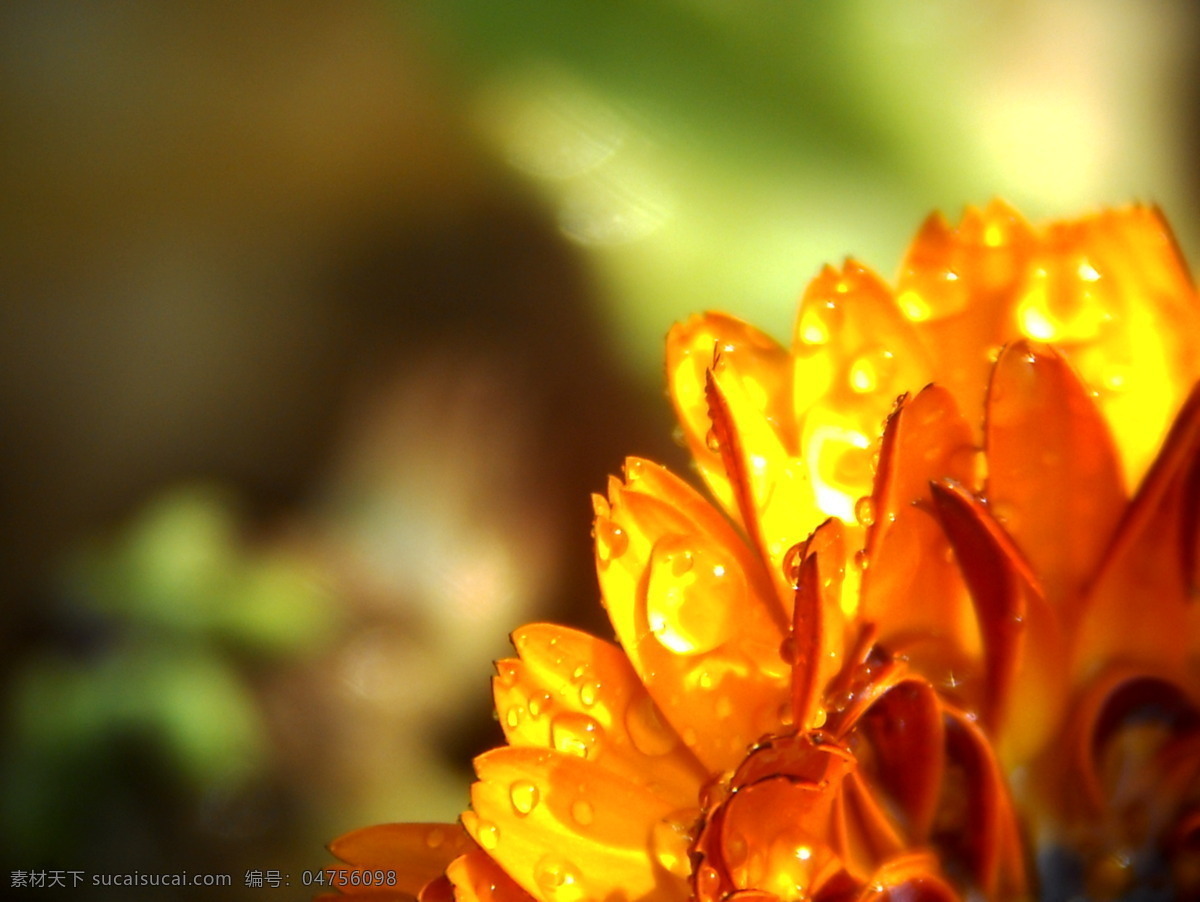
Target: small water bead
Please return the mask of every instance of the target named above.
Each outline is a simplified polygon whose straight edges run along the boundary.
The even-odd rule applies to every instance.
[[[477,840],[482,848],[488,851],[496,849],[499,843],[500,837],[500,830],[494,823],[484,820],[479,820],[476,825],[475,831]]]
[[[519,816],[527,816],[536,808],[540,799],[540,792],[536,784],[527,780],[517,780],[510,785],[509,796],[513,808]]]
[[[571,817],[577,825],[584,827],[590,826],[594,819],[594,809],[591,803],[584,799],[577,799],[571,803],[570,812]]]
[[[701,898],[712,898],[716,896],[720,889],[721,880],[719,872],[712,866],[705,864],[698,870],[696,877],[696,893]]]
[[[431,849],[439,848],[444,842],[446,838],[446,834],[444,829],[440,827],[433,827],[425,834],[425,842],[427,847]]]
[[[859,394],[867,394],[878,390],[891,384],[896,374],[897,366],[895,355],[891,350],[881,346],[874,346],[868,348],[854,358],[849,367],[847,377],[851,390]]]
[[[513,705],[508,708],[505,714],[505,724],[511,729],[517,729],[523,721],[525,716],[525,710],[523,706],[519,705]]]
[[[528,702],[528,712],[533,719],[537,719],[543,715],[552,703],[552,697],[547,692],[539,692],[530,695]]]
[[[579,689],[579,701],[581,705],[586,708],[590,708],[596,704],[601,687],[601,685],[598,681],[592,680],[583,683]]]
[[[666,536],[656,542],[651,554],[645,600],[647,620],[655,637],[664,647],[678,654],[694,655],[711,651],[728,640],[733,634],[737,614],[743,607],[747,589],[744,575],[736,564],[714,549],[696,543],[696,537]]]
[[[854,561],[855,565],[860,571],[864,572],[870,568],[870,557],[868,553],[865,549],[859,549],[854,554]]]
[[[629,541],[628,536],[622,528],[614,521],[608,517],[598,516],[595,522],[594,531],[596,542],[596,552],[602,566],[606,566],[623,555],[628,547]]]
[[[858,499],[855,503],[854,509],[856,521],[863,527],[870,527],[875,523],[876,517],[876,512],[874,500],[871,496],[867,495]]]
[[[656,704],[648,693],[643,693],[631,702],[626,710],[625,719],[626,729],[635,748],[645,755],[655,757],[667,754],[677,746],[679,738],[671,728],[664,722]]]
[[[574,712],[568,712],[557,715],[551,722],[551,744],[558,751],[584,758],[595,758],[601,749],[603,737],[603,729],[596,720],[587,715]]]
[[[543,897],[554,902],[582,902],[587,897],[581,882],[581,875],[571,864],[554,855],[546,855],[534,867],[534,879],[542,893]]]
[[[710,428],[705,435],[705,447],[711,452],[715,454],[719,454],[721,450],[721,443],[719,438],[714,429]]]
[[[800,339],[804,344],[812,346],[822,346],[830,340],[830,331],[819,305],[814,305],[805,309],[800,318],[798,331]]]
[[[787,550],[783,557],[781,568],[784,578],[793,589],[799,588],[800,567],[802,563],[806,544],[802,542],[793,545]]]
[[[1131,371],[1130,367],[1113,364],[1103,370],[1100,376],[1100,383],[1102,390],[1111,394],[1123,393],[1129,389],[1129,384]]]
[[[777,719],[782,726],[787,727],[794,725],[795,720],[793,708],[791,702],[785,702],[778,707],[777,714]]]

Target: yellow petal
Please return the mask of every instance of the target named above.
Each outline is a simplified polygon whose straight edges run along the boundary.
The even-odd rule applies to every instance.
[[[872,479],[871,447],[898,395],[921,388],[930,378],[928,361],[913,326],[903,317],[890,291],[874,273],[857,262],[848,260],[840,272],[828,266],[810,283],[801,302],[793,342],[794,368],[793,400],[800,429],[800,441],[818,507],[824,516],[836,516],[852,527],[856,524],[855,503],[870,492]]]
[[[952,229],[938,213],[928,219],[911,246],[902,264],[896,290],[898,303],[909,319],[920,325],[920,337],[929,354],[937,383],[950,391],[971,428],[981,430],[984,393],[991,361],[988,354],[1016,335],[1012,321],[1012,300],[1035,249],[1035,233],[1025,220],[1008,205],[995,200],[982,211],[968,207],[959,226]]]
[[[1040,279],[1050,282],[1048,333],[1031,337],[1054,342],[1093,392],[1116,440],[1127,487],[1135,487],[1150,464],[1189,388],[1200,376],[1200,355],[1195,352],[1195,337],[1200,331],[1200,304],[1174,237],[1158,209],[1135,206],[1104,212],[1075,223],[1052,224],[1046,231],[1042,253],[1031,268],[1031,292],[1036,298]]]
[[[773,442],[788,453],[795,453],[796,438],[791,410],[790,383],[791,362],[787,351],[767,335],[736,318],[721,313],[708,313],[674,325],[667,336],[667,374],[669,391],[690,450],[711,491],[732,518],[740,517],[711,427],[706,389],[706,375],[717,360],[732,392],[736,386],[739,399],[744,399],[744,416],[760,421],[760,428],[774,434]]]
[[[685,881],[658,865],[653,844],[655,826],[675,813],[669,802],[592,762],[569,754],[526,748],[500,748],[478,757],[475,764],[479,780],[471,787],[472,812],[464,813],[464,825],[484,850],[524,889],[543,902],[582,902],[586,900],[644,900],[648,902],[683,902],[688,894]]]
[[[494,680],[496,708],[510,745],[549,748],[591,760],[680,807],[694,804],[707,773],[663,719],[621,649],[585,633],[554,625],[538,624],[521,627],[512,636],[521,661],[506,662],[505,677]]]
[[[777,594],[761,563],[726,521],[692,489],[660,467],[644,461],[630,461],[625,483],[611,483],[609,500],[599,499],[596,524],[597,568],[603,597],[619,641],[665,717],[710,772],[731,768],[758,737],[777,729],[787,708],[789,673],[780,651],[788,621]],[[601,536],[620,530],[620,555],[606,554]]]
[[[1089,596],[1076,645],[1074,669],[1078,679],[1087,679],[1108,660],[1123,660],[1182,674],[1187,653],[1198,642],[1196,594],[1196,512],[1200,487],[1197,477],[1200,455],[1200,387],[1190,396],[1141,488],[1126,510]]]

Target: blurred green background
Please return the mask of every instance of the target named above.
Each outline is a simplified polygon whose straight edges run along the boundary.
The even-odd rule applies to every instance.
[[[853,253],[889,277],[924,214],[1002,196],[1036,219],[1139,199],[1161,203],[1193,260],[1199,240],[1200,18],[1181,2],[723,2],[706,0],[329,3],[51,3],[17,0],[0,6],[0,359],[1,689],[0,814],[5,870],[231,873],[233,888],[179,890],[177,898],[305,897],[298,874],[326,863],[322,844],[347,829],[381,820],[452,819],[465,804],[470,757],[497,741],[487,680],[512,628],[532,618],[576,623],[606,634],[591,571],[588,495],[632,452],[686,468],[662,393],[661,339],[671,322],[699,309],[724,308],[785,336],[798,293],[822,263]],[[291,872],[291,890],[244,887],[246,870]],[[127,896],[88,888],[86,898]]]

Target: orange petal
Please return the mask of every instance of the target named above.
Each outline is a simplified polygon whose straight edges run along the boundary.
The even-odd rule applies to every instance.
[[[983,722],[993,729],[1002,721],[1008,702],[1024,636],[1027,601],[1035,581],[1019,552],[977,499],[954,483],[936,482],[931,484],[937,515],[948,537],[971,593],[983,640],[986,672]]]
[[[840,273],[828,266],[810,283],[801,302],[793,344],[795,379],[793,397],[800,430],[800,446],[807,464],[817,503],[824,516],[837,516],[850,526],[855,524],[855,503],[870,492],[872,477],[871,446],[896,398],[925,384],[931,374],[926,356],[914,329],[897,308],[890,291],[874,273],[857,262],[847,261]]]
[[[1198,502],[1196,474],[1200,459],[1200,388],[1194,389],[1144,482],[1122,518],[1087,601],[1086,612],[1076,644],[1075,672],[1083,677],[1105,660],[1121,659],[1180,673],[1190,644],[1197,643],[1196,610],[1188,601],[1195,596],[1196,572],[1195,514]]]
[[[982,210],[968,207],[959,226],[952,229],[940,215],[931,216],[919,231],[902,264],[897,285],[897,302],[909,319],[919,324],[921,337],[930,355],[938,383],[948,388],[971,427],[982,429],[983,391],[990,365],[988,349],[997,348],[1014,335],[1009,306],[1036,244],[1033,229],[1014,209],[996,200]]]
[[[1005,348],[994,367],[987,400],[986,447],[988,470],[986,492],[990,508],[1030,562],[1050,602],[1070,634],[1078,621],[1082,587],[1093,572],[1126,503],[1119,464],[1108,428],[1089,394],[1070,367],[1053,348],[1020,341]]]
[[[533,624],[518,629],[511,638],[522,660],[507,662],[506,676],[494,680],[496,707],[510,745],[551,748],[591,760],[670,801],[674,808],[694,804],[708,775],[693,755],[683,746],[677,734],[662,722],[662,715],[649,697],[622,650],[581,631],[547,624]]]
[[[751,419],[774,436],[773,443],[785,452],[795,453],[796,440],[791,407],[791,362],[787,351],[767,335],[738,319],[721,313],[708,313],[674,325],[668,334],[666,353],[669,391],[690,450],[711,491],[732,518],[740,515],[715,438],[710,433],[709,405],[706,393],[707,374],[717,361],[728,391],[737,396],[747,426]]]
[[[1030,336],[1054,342],[1080,374],[1088,388],[1098,394],[1097,401],[1116,438],[1127,486],[1136,485],[1152,460],[1186,392],[1200,375],[1200,355],[1195,354],[1194,337],[1200,329],[1200,307],[1189,273],[1169,228],[1158,209],[1136,206],[1104,212],[1075,223],[1053,224],[1046,230],[1042,253],[1031,270],[1032,295],[1037,296],[1040,282],[1048,282],[1051,288],[1042,334]]]
[[[786,645],[792,658],[792,722],[806,728],[818,726],[825,720],[825,712],[818,709],[818,704],[831,680],[841,668],[846,642],[846,625],[842,607],[846,572],[844,527],[839,519],[829,518],[801,545],[795,547],[785,559],[785,569],[791,573],[789,580],[795,587],[792,629]],[[793,558],[799,558],[800,564],[792,564]]]
[[[757,412],[752,399],[745,397],[745,383],[728,371],[725,362],[719,360],[706,375],[706,393],[713,445],[718,450],[738,517],[768,566],[777,589],[787,595],[780,570],[788,550],[804,539],[823,517],[813,497],[810,475],[803,461],[783,444],[775,426]]]
[[[598,574],[604,600],[617,635],[638,674],[671,725],[711,773],[732,767],[761,735],[778,730],[789,699],[789,669],[780,652],[787,625],[780,601],[760,562],[724,518],[681,481],[648,462],[630,462],[625,483],[612,482],[608,501],[599,498],[596,525]],[[622,537],[619,555],[604,554],[601,536],[616,529]]]
[[[415,896],[428,883],[443,874],[450,861],[474,847],[470,838],[458,824],[403,823],[378,825],[356,830],[342,836],[332,842],[328,848],[334,855],[357,871],[394,871],[398,879],[395,890]]]
[[[951,814],[948,820],[935,824],[935,838],[939,847],[961,857],[968,865],[979,887],[987,897],[1021,898],[1027,887],[1020,830],[1003,775],[993,753],[990,741],[972,715],[946,707],[947,771],[960,779],[946,781],[940,808]]]
[[[816,710],[819,689],[818,678],[823,643],[822,616],[822,604],[817,554],[805,556],[800,568],[794,610],[793,627],[790,639],[794,646],[791,684],[793,721],[805,729],[811,728]]]
[[[447,869],[447,876],[453,885],[455,902],[531,902],[535,897],[524,891],[487,853],[477,849],[462,856],[450,864]]]
[[[545,902],[563,902],[616,897],[681,901],[687,899],[686,881],[659,866],[652,843],[657,824],[670,820],[675,811],[668,802],[593,762],[551,751],[505,747],[487,752],[474,761],[479,780],[471,788],[472,811],[462,817],[468,831],[520,886]]]
[[[888,791],[906,815],[911,845],[926,842],[933,823],[945,766],[945,743],[941,705],[932,687],[922,679],[910,677],[898,683],[870,707],[863,717],[862,728],[872,743],[878,771],[874,780]]]
[[[974,612],[960,572],[952,562],[949,541],[931,514],[933,507],[929,486],[932,480],[947,478],[969,487],[977,484],[980,457],[969,428],[948,390],[930,385],[913,398],[902,401],[886,423],[872,500],[862,582],[862,618],[877,625],[880,643],[894,653],[903,653],[917,669],[964,700],[978,694],[972,675],[980,655],[980,638]]]

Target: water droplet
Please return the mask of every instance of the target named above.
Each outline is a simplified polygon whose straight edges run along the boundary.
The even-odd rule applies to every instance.
[[[715,683],[715,679],[711,670],[707,666],[701,665],[688,672],[687,681],[689,685],[702,691],[708,691],[712,689]]]
[[[685,448],[687,447],[687,437],[684,429],[681,425],[677,425],[672,429],[671,436],[673,441],[677,446]]]
[[[708,450],[715,454],[719,454],[721,450],[721,443],[714,429],[711,428],[707,430],[705,437],[705,445]]]
[[[784,663],[790,666],[795,665],[798,659],[797,648],[794,636],[789,633],[781,642],[779,650],[779,654]]]
[[[717,870],[713,866],[705,864],[698,870],[696,877],[696,892],[698,897],[702,899],[709,899],[717,897],[720,889],[721,879]]]
[[[794,723],[794,714],[791,702],[785,702],[778,707],[777,714],[777,718],[781,725],[785,727],[791,727]]]
[[[713,549],[695,545],[697,539],[681,536],[666,536],[656,542],[651,554],[648,583],[645,594],[647,621],[656,639],[673,653],[693,655],[711,651],[729,639],[733,633],[736,617],[744,604],[747,589],[744,576],[738,566]]]
[[[855,503],[854,510],[856,519],[861,526],[866,527],[870,527],[875,523],[876,515],[875,504],[872,497],[868,495],[859,498]]]
[[[825,345],[838,329],[843,311],[833,299],[815,302],[806,301],[803,306],[798,325],[798,333],[802,343],[815,348]]]
[[[509,792],[510,800],[514,809],[519,816],[525,816],[531,813],[538,804],[540,797],[539,789],[533,782],[526,780],[518,780],[511,784]]]
[[[1129,387],[1130,367],[1113,364],[1104,369],[1101,375],[1101,386],[1104,391],[1114,394],[1126,391]]]
[[[867,349],[855,358],[848,369],[847,378],[851,388],[855,393],[864,394],[874,392],[888,385],[893,381],[898,366],[893,352],[881,346],[875,346]]]
[[[552,702],[551,696],[545,692],[539,692],[531,695],[528,700],[528,709],[530,716],[534,719],[538,719],[541,715],[547,711]]]
[[[508,708],[505,714],[505,723],[509,729],[517,729],[520,725],[524,718],[525,712],[523,707],[519,705],[513,705]]]
[[[854,563],[859,570],[865,572],[870,566],[870,557],[868,553],[865,549],[860,549],[854,553]]]
[[[587,827],[594,821],[594,809],[591,803],[584,799],[577,799],[571,804],[570,812],[572,819],[580,826]]]
[[[583,683],[579,689],[579,701],[582,706],[590,708],[596,703],[601,686],[600,682],[592,680]]]
[[[426,846],[431,849],[435,849],[441,846],[445,840],[446,836],[444,829],[440,827],[433,827],[426,833],[425,840]]]
[[[906,318],[913,322],[921,322],[929,319],[932,312],[930,307],[918,293],[910,288],[897,294],[897,304]]]
[[[566,712],[555,717],[551,724],[551,743],[556,750],[584,758],[594,758],[599,753],[604,730],[596,720],[584,714],[573,712]]]
[[[536,864],[534,870],[534,878],[544,898],[553,902],[581,902],[585,897],[585,892],[581,884],[581,877],[578,871],[570,864],[554,855],[546,855]]]
[[[634,747],[644,754],[650,756],[659,756],[667,754],[675,748],[678,743],[679,738],[670,727],[665,724],[655,703],[648,693],[644,693],[629,704],[625,717],[625,725]]]
[[[606,568],[610,563],[623,555],[628,547],[628,537],[624,530],[611,519],[607,517],[598,516],[595,522],[594,531],[596,543],[596,552],[602,568]]]
[[[488,851],[496,849],[498,845],[500,837],[500,832],[498,827],[494,823],[480,819],[476,825],[476,838],[482,848]]]

